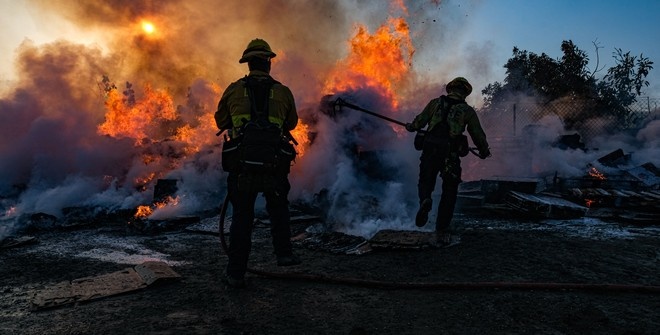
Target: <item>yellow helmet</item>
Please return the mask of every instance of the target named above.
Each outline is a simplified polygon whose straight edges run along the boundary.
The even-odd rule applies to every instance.
[[[250,41],[243,53],[242,57],[239,61],[239,63],[243,63],[248,62],[249,59],[253,57],[272,58],[276,56],[276,55],[271,49],[269,45],[266,41],[262,39],[257,38]]]
[[[448,93],[454,92],[466,97],[472,92],[472,87],[470,83],[463,77],[456,77],[446,85],[446,89]]]

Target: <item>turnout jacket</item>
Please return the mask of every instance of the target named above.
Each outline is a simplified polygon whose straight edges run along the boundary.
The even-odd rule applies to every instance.
[[[487,142],[486,135],[482,128],[475,110],[465,102],[463,98],[456,95],[451,94],[445,97],[447,105],[451,105],[447,115],[447,120],[449,127],[449,138],[455,138],[467,130],[473,142],[481,153],[488,150],[489,146]],[[442,98],[439,97],[431,100],[420,114],[416,116],[412,123],[412,127],[419,130],[423,128],[428,124],[429,126],[428,131],[433,130],[442,120]]]
[[[230,129],[231,138],[237,136],[241,127],[245,121],[249,121],[251,117],[251,104],[246,85],[247,76],[230,84],[224,92],[218,104],[218,108],[214,115],[215,122],[219,129]],[[288,87],[274,80],[270,91],[268,101],[268,118],[270,122],[276,124],[284,131],[291,131],[297,126],[298,118],[295,103],[292,93]],[[247,77],[266,77],[273,79],[267,72],[252,70]]]

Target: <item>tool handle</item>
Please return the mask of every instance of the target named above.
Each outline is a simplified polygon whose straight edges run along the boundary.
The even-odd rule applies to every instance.
[[[363,112],[368,114],[388,121],[405,127],[405,123],[388,117],[368,110],[358,106],[352,104],[347,102],[340,98],[338,98],[335,102],[336,105],[341,106],[349,107],[349,108]]]

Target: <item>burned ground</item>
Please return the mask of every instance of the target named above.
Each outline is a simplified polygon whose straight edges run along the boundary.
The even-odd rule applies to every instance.
[[[460,232],[462,243],[445,249],[423,248],[416,250],[373,250],[359,255],[333,252],[296,242],[296,251],[304,261],[302,265],[290,268],[276,268],[266,225],[257,225],[250,267],[262,271],[321,275],[332,278],[394,283],[390,288],[296,279],[282,279],[248,274],[248,288],[241,290],[227,288],[219,281],[226,259],[217,236],[181,230],[147,234],[138,233],[118,224],[70,231],[54,231],[35,234],[35,243],[0,250],[2,268],[0,280],[0,333],[7,334],[437,334],[655,334],[660,327],[660,301],[657,292],[628,292],[615,289],[590,290],[524,289],[412,289],[404,283],[484,282],[608,284],[660,286],[660,234],[655,227],[630,227],[588,219],[561,221],[516,221],[459,215],[456,229]],[[182,277],[177,281],[92,301],[42,310],[31,310],[31,298],[35,292],[63,281],[113,272],[147,260],[166,261]],[[302,233],[311,223],[294,223],[294,230]]]

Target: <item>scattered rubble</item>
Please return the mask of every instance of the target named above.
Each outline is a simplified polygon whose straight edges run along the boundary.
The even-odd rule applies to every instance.
[[[567,200],[557,197],[539,194],[529,194],[513,191],[509,191],[504,200],[506,204],[516,211],[529,217],[534,217],[546,219],[571,219],[584,217],[588,211],[588,207],[581,206]]]
[[[31,236],[22,236],[18,237],[9,237],[2,239],[0,239],[0,249],[7,249],[35,243],[38,241],[35,237]]]
[[[129,220],[128,225],[131,229],[142,233],[153,234],[164,232],[184,229],[191,224],[195,224],[200,222],[200,216],[178,216],[173,218],[161,219],[135,218]]]
[[[371,247],[367,240],[361,237],[333,231],[325,231],[313,233],[308,232],[296,235],[292,240],[295,243],[309,249],[323,251],[335,254],[349,254],[358,255],[367,253],[371,251]]]
[[[165,202],[170,197],[174,197],[178,190],[177,181],[176,179],[158,179],[154,187],[153,196],[153,202],[156,203]]]
[[[436,236],[434,232],[411,231],[389,230],[380,230],[368,241],[373,249],[405,250],[419,250],[438,247],[436,245]]]
[[[556,175],[546,178],[495,177],[477,181],[462,183],[456,207],[463,210],[480,209],[513,214],[526,218],[551,219],[572,219],[588,216],[646,225],[660,223],[660,170],[650,162],[629,169],[630,155],[624,153],[620,148],[601,157],[586,167],[584,176],[574,177],[563,177]]]

